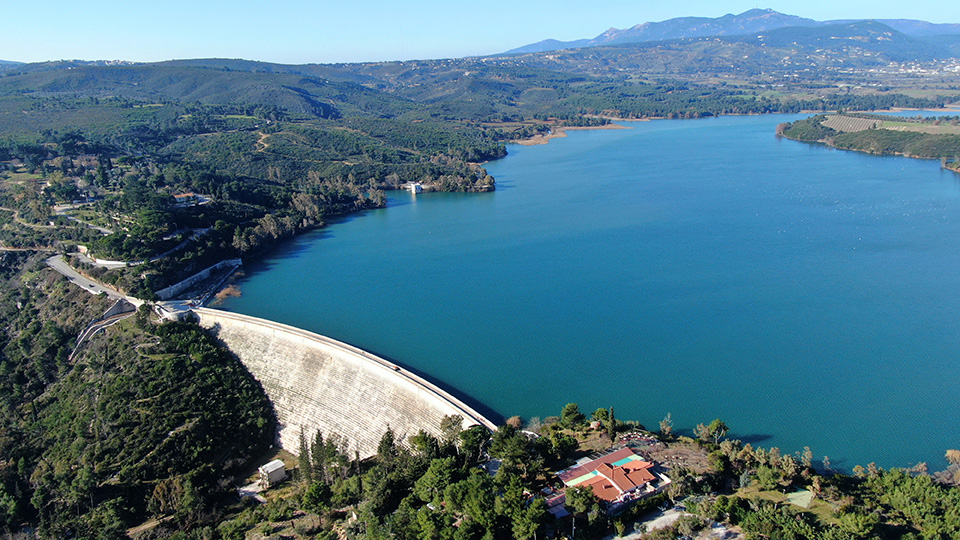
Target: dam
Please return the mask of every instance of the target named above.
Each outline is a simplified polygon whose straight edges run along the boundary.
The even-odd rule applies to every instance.
[[[362,459],[376,454],[378,443],[389,425],[399,440],[405,440],[422,429],[438,437],[441,419],[448,415],[461,415],[464,428],[478,424],[495,431],[496,424],[438,386],[384,359],[355,347],[302,329],[254,317],[208,308],[193,308],[201,326],[209,329],[232,350],[263,387],[278,416],[280,445],[287,450],[298,454],[300,432],[304,432],[310,441],[318,430],[326,437],[336,432],[349,443],[347,456],[357,452]]]

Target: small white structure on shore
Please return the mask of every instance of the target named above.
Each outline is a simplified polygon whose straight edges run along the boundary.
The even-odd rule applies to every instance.
[[[423,187],[421,183],[417,182],[414,182],[409,184],[409,188],[410,192],[414,194],[418,194],[423,192]]]
[[[259,477],[258,482],[263,489],[266,489],[278,483],[286,478],[284,462],[282,460],[276,459],[260,467],[259,468]]]

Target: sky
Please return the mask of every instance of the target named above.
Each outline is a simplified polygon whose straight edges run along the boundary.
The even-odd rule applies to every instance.
[[[190,58],[237,58],[295,64],[445,58],[493,54],[549,38],[568,40],[594,37],[611,27],[624,28],[640,23],[684,16],[714,17],[760,7],[818,20],[872,18],[905,18],[960,24],[960,3],[955,0],[846,0],[771,1],[760,5],[751,2],[703,0],[603,0],[596,2],[565,0],[493,0],[466,2],[451,0],[354,0],[350,1],[312,0],[90,0],[83,2],[72,0],[0,0],[0,19],[6,23],[0,35],[0,60],[31,62],[68,59],[150,61]]]

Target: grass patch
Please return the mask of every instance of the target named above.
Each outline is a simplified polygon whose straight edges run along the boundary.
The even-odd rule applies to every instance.
[[[140,356],[147,359],[157,361],[163,361],[172,360],[180,356],[176,354],[146,354],[140,353]]]
[[[933,134],[960,134],[960,127],[946,123],[935,125],[931,123],[916,123],[892,121],[883,121],[880,127],[886,129],[892,129],[900,131],[909,131]]]
[[[43,177],[39,175],[33,173],[23,172],[8,172],[3,174],[6,178],[6,179],[12,182],[19,183],[30,181],[38,181],[43,179]]]
[[[611,445],[611,441],[605,431],[599,430],[595,431],[591,430],[583,434],[574,434],[578,441],[580,450],[590,453],[609,449]]]
[[[808,508],[792,504],[789,499],[796,494],[787,495],[780,491],[774,490],[762,490],[756,486],[751,486],[737,491],[736,495],[745,499],[760,500],[764,500],[780,504],[789,504],[795,510],[815,516],[821,523],[826,524],[834,525],[840,522],[835,518],[835,509],[834,505],[821,499],[815,498],[811,501]]]

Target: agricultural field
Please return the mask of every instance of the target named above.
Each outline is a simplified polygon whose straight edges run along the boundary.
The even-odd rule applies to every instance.
[[[906,132],[914,132],[938,135],[945,134],[960,134],[960,127],[957,123],[938,120],[928,121],[920,121],[913,119],[907,119],[901,120],[897,119],[885,120],[875,117],[855,115],[828,115],[821,125],[843,133],[850,133],[864,131],[872,128],[892,130]]]
[[[829,115],[822,123],[823,126],[830,128],[842,133],[851,132],[857,132],[869,129],[876,126],[878,121],[874,119],[859,118],[842,115]]]
[[[892,121],[879,122],[878,128],[900,131],[907,131],[934,134],[960,134],[960,125],[956,125],[949,123],[916,123]]]

